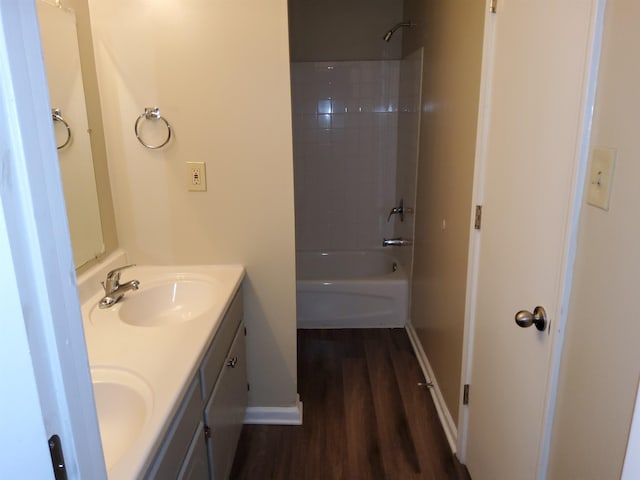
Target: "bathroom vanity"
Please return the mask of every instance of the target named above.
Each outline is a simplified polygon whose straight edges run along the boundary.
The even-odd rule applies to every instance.
[[[204,478],[225,479],[229,477],[236,446],[242,426],[247,400],[247,384],[245,360],[245,330],[242,320],[242,290],[236,294],[203,360],[186,393],[157,454],[145,477],[149,479],[200,479]]]
[[[126,293],[119,302],[108,308],[97,308],[103,292],[86,293],[91,285],[96,285],[107,270],[126,263],[119,260],[95,269],[78,280],[88,353],[102,443],[109,479],[228,478],[244,418],[247,402],[247,383],[242,294],[243,267],[234,265],[190,266],[138,266],[122,272],[123,280],[139,280],[139,290]]]

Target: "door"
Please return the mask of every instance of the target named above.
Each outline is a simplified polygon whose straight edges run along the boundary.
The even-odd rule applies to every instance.
[[[4,203],[0,194],[0,263],[2,270],[0,277],[0,290],[2,294],[2,335],[0,335],[0,366],[0,382],[5,392],[12,392],[3,396],[0,423],[3,434],[0,440],[0,457],[3,461],[2,474],[5,478],[38,478],[47,479],[53,476],[42,413],[38,399],[37,384],[33,369],[15,272],[4,214]]]
[[[53,478],[53,472],[47,439],[56,433],[59,437],[69,478],[106,479],[83,331],[57,156],[55,146],[35,6],[35,2],[0,1],[0,231],[0,297],[2,301],[0,354],[0,377],[5,393],[0,414],[2,478]]]
[[[577,214],[575,198],[581,163],[580,159],[593,50],[592,43],[598,0],[565,0],[553,2],[534,2],[530,0],[497,0],[497,13],[489,19],[488,33],[493,35],[491,50],[485,53],[485,77],[490,79],[485,150],[482,160],[484,179],[482,189],[483,219],[479,240],[476,299],[465,461],[474,480],[531,479],[545,477],[539,466],[543,450],[552,365],[552,352],[566,288],[573,220]],[[532,310],[539,305],[545,308],[551,324],[541,331],[535,328],[519,328],[513,318],[519,310]]]

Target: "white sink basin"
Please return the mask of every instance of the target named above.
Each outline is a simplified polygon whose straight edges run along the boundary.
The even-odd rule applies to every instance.
[[[91,372],[97,413],[106,466],[108,470],[114,465],[137,439],[145,426],[152,412],[153,404],[153,397],[151,389],[144,380],[132,372],[121,369],[106,367],[92,367]]]
[[[138,292],[128,292],[121,301],[117,311],[121,321],[131,325],[153,327],[185,322],[199,317],[213,308],[216,304],[220,293],[213,282],[195,278],[172,278],[149,283],[141,282]]]
[[[127,291],[122,299],[110,308],[100,309],[99,304],[104,292],[99,286],[109,270],[129,263],[121,253],[87,272],[79,282],[79,290],[82,300],[82,313],[104,453],[109,480],[127,480],[143,478],[178,408],[177,402],[185,392],[197,371],[199,361],[223,317],[225,308],[231,301],[244,276],[244,268],[238,265],[209,265],[157,266],[139,265],[123,271],[121,283],[137,280],[141,283],[137,291]]]

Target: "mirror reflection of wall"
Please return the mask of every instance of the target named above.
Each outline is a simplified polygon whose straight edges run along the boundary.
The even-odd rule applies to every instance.
[[[58,154],[66,204],[75,265],[77,269],[104,252],[104,246],[88,126],[76,28],[76,18],[73,11],[42,1],[37,1],[37,7],[52,109],[58,109],[64,121],[53,121],[57,145],[61,146],[67,141],[69,133],[65,124],[69,126],[71,137],[67,145],[57,150]]]

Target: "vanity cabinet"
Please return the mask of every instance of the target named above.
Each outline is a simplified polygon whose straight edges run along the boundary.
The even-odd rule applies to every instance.
[[[227,479],[230,473],[236,448],[244,418],[247,401],[247,389],[246,374],[242,365],[245,355],[245,344],[244,329],[242,325],[237,332],[229,354],[226,366],[222,371],[213,392],[206,405],[204,418],[208,428],[208,450],[213,480]]]
[[[242,291],[238,290],[204,356],[203,360],[184,397],[153,462],[145,475],[145,479],[203,479],[224,480],[228,478],[242,427],[248,399],[247,390],[245,331],[243,321]]]

